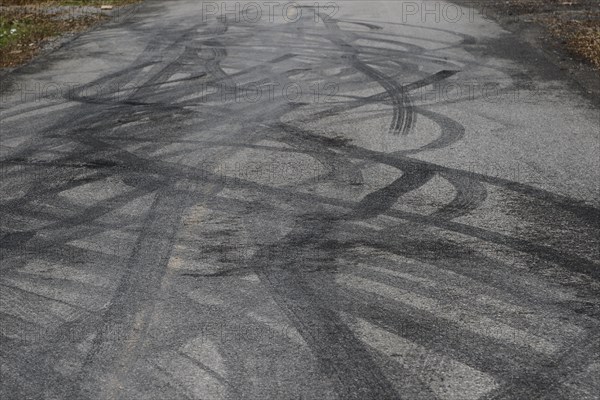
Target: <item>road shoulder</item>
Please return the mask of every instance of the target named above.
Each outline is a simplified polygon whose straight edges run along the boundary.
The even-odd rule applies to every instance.
[[[489,51],[500,57],[513,59],[524,64],[528,70],[536,71],[537,78],[544,80],[558,80],[566,82],[576,91],[589,100],[596,106],[600,106],[600,69],[594,67],[591,61],[583,59],[575,55],[567,46],[566,40],[556,35],[552,35],[550,27],[542,22],[543,18],[536,18],[536,15],[561,15],[560,5],[552,4],[553,2],[544,3],[543,8],[534,6],[520,8],[503,1],[488,1],[481,3],[470,0],[452,0],[452,2],[462,7],[472,7],[485,18],[494,20],[505,29],[510,35],[494,42],[486,43],[489,47]],[[580,5],[580,7],[589,7],[590,13],[593,9],[600,12],[600,4],[595,6],[589,5]],[[517,4],[521,0],[511,0]],[[580,3],[576,1],[571,3],[575,4]]]

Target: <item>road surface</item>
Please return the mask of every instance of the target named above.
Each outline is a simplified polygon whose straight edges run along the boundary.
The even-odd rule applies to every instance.
[[[8,76],[2,96],[1,148],[2,154],[1,399],[34,399],[596,399],[600,398],[599,110],[538,53],[474,10],[442,2],[346,1],[298,4],[148,1]]]

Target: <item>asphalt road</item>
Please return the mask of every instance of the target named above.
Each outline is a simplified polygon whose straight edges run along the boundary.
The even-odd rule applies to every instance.
[[[342,1],[284,8],[282,4],[151,0],[8,75],[2,96],[1,153],[2,270],[0,292],[1,399],[535,399],[600,399],[600,188],[600,111],[540,55],[478,13],[443,2]]]

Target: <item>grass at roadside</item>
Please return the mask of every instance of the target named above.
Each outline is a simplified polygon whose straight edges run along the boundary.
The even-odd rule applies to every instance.
[[[36,0],[0,0],[0,67],[12,67],[17,66],[31,59],[43,46],[48,40],[66,33],[78,32],[86,29],[109,17],[98,8],[102,5],[118,6],[137,2],[137,0],[72,0],[58,1]]]
[[[39,51],[44,42],[63,33],[76,32],[91,26],[102,19],[102,15],[61,18],[61,13],[46,13],[42,14],[37,12],[25,13],[20,10],[3,10],[0,19],[0,67],[9,67],[16,66],[26,61]]]

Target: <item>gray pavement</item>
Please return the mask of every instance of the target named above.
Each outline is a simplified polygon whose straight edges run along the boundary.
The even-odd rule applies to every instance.
[[[600,111],[538,53],[474,10],[443,2],[360,1],[306,2],[304,7],[282,3],[171,1],[148,1],[131,13],[83,35],[5,77],[1,108],[1,220],[0,341],[1,399],[600,399],[600,178]]]

